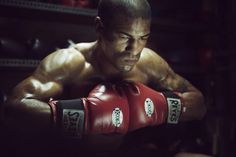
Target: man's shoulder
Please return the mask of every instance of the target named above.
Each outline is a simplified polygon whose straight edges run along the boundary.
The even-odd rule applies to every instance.
[[[80,59],[85,58],[87,54],[93,50],[95,43],[96,42],[89,42],[85,43],[85,42],[83,43],[77,43],[72,45],[67,48],[65,48],[59,49],[55,51],[52,53],[51,54],[55,56],[56,57],[62,58],[60,57],[62,56],[66,59]]]
[[[156,52],[151,49],[147,48],[144,48],[142,53],[141,56],[140,61],[138,65],[138,68],[143,71],[152,78],[156,78],[156,80],[159,80],[165,76],[168,68],[168,63]]]
[[[161,63],[164,59],[157,53],[159,52],[156,52],[153,50],[149,48],[144,48],[141,55],[141,59],[144,61],[153,61],[154,60],[156,62],[160,61]]]
[[[42,60],[38,68],[38,70],[45,71],[43,72],[54,74],[59,74],[59,75],[63,74],[64,75],[69,74],[69,73],[74,71],[78,71],[84,67],[85,61],[83,54],[74,48],[72,47],[69,48],[59,49],[51,53]]]
[[[54,52],[48,55],[44,60],[47,62],[51,62],[53,64],[61,65],[65,65],[73,63],[74,64],[79,63],[84,61],[84,56],[81,52],[76,49],[72,47],[68,47],[70,48],[66,48],[57,50]]]

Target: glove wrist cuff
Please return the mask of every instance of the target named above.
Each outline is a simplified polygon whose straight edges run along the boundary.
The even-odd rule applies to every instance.
[[[174,92],[164,92],[163,95],[165,96],[168,110],[167,113],[167,123],[170,124],[178,124],[182,111],[183,101],[182,101],[180,96]]]
[[[55,128],[58,128],[63,136],[77,138],[81,138],[84,130],[84,119],[85,117],[83,99],[62,100],[56,100],[50,99],[48,103],[51,109],[53,125],[57,127]]]

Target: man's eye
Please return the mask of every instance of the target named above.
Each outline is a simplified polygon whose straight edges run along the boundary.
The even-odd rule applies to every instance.
[[[129,39],[129,37],[127,36],[120,36],[120,38],[125,39]]]
[[[141,37],[141,40],[145,40],[144,41],[148,40],[149,37]]]

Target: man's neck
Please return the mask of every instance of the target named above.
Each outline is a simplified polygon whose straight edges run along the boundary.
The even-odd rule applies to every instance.
[[[99,46],[98,42],[97,45],[94,51],[93,58],[92,56],[93,60],[93,63],[96,69],[97,70],[103,75],[107,78],[112,77],[118,76],[122,76],[124,73],[121,72],[116,69],[113,64],[110,63],[103,51]]]

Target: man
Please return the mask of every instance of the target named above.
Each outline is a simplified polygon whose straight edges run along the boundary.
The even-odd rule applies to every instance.
[[[61,128],[67,133],[71,131],[67,124],[61,126],[61,123],[65,123],[65,116],[64,110],[68,114],[75,114],[71,109],[79,110],[79,106],[83,106],[80,113],[83,116],[80,128],[75,124],[76,135],[83,136],[83,130],[86,129],[86,134],[111,134],[113,138],[118,134],[124,134],[152,125],[158,125],[167,122],[168,113],[174,106],[167,108],[165,100],[157,106],[157,116],[159,116],[158,111],[162,112],[162,117],[159,117],[155,124],[144,121],[137,122],[131,119],[139,119],[143,113],[136,113],[136,108],[142,108],[134,105],[139,103],[140,96],[136,98],[132,93],[133,88],[137,88],[140,95],[155,92],[148,89],[143,85],[155,84],[170,91],[171,95],[176,94],[173,99],[178,99],[178,105],[183,104],[176,109],[179,113],[174,113],[175,120],[169,120],[175,123],[183,121],[197,120],[202,118],[206,110],[201,92],[186,80],[174,72],[170,67],[167,62],[151,49],[145,47],[150,34],[151,16],[150,6],[146,0],[141,0],[137,1],[131,0],[101,0],[98,9],[98,15],[95,20],[97,36],[97,40],[90,43],[79,43],[71,47],[65,49],[61,49],[48,55],[40,64],[33,74],[17,85],[9,97],[4,110],[4,116],[6,124],[19,128],[40,130],[44,129],[46,130],[59,122]],[[102,114],[103,110],[107,110],[108,104],[120,101],[127,106],[120,106],[115,110],[111,109],[110,113],[115,113],[115,120],[117,123],[112,127],[99,129],[104,125],[97,126],[97,119],[107,121],[106,113]],[[92,90],[91,98],[72,101],[58,101],[56,100],[87,97]],[[152,105],[147,105],[148,113],[153,110]],[[86,128],[87,123],[93,123],[93,128]],[[163,98],[163,94],[157,93],[157,97]],[[103,100],[98,105],[95,105],[99,99]],[[91,110],[83,108],[93,106]],[[95,87],[98,83],[102,83],[102,85]],[[106,99],[109,99],[110,103],[106,103]],[[102,106],[99,109],[94,106]],[[69,89],[68,87],[73,87],[73,90]],[[112,98],[108,97],[110,92]],[[152,113],[147,116],[151,117]],[[97,97],[96,101],[93,97]],[[88,116],[90,120],[86,120]]]

